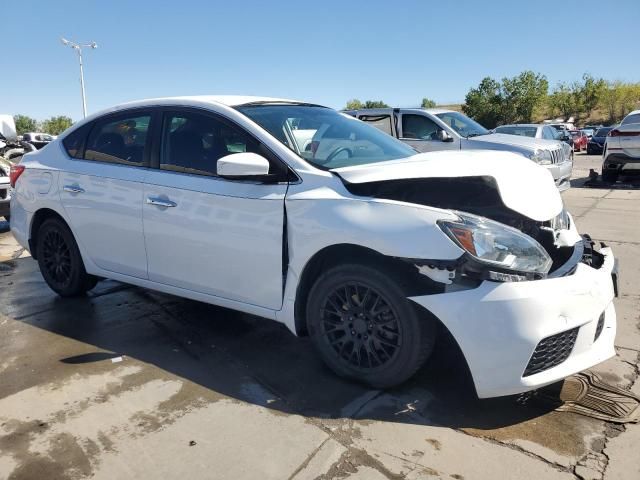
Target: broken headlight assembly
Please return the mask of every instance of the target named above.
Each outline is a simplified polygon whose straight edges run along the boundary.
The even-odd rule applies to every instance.
[[[537,241],[516,229],[483,217],[460,212],[453,212],[459,217],[456,221],[442,220],[438,222],[439,227],[459,246],[466,251],[480,268],[475,272],[487,279],[497,281],[519,281],[545,277],[552,265],[552,261],[549,255]]]

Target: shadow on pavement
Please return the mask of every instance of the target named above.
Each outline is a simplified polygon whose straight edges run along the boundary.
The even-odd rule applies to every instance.
[[[337,378],[321,361],[307,338],[295,338],[283,325],[237,312],[104,280],[86,298],[60,299],[44,284],[34,259],[24,258],[13,262],[11,271],[0,272],[0,311],[11,318],[55,334],[50,337],[51,349],[42,355],[51,366],[29,365],[47,381],[47,370],[64,363],[75,372],[88,374],[101,363],[122,355],[150,364],[223,395],[277,411],[324,418],[352,418],[435,425],[459,428],[493,429],[516,424],[548,412],[547,407],[521,405],[514,396],[488,400],[477,400],[465,363],[456,347],[449,341],[440,341],[438,349],[425,367],[412,380],[397,388],[383,392]],[[9,379],[5,370],[0,393],[2,397],[29,387],[38,380],[20,371],[13,372]],[[83,342],[62,353],[53,346],[58,336]],[[44,362],[30,351],[28,336],[14,354],[30,358],[32,362]]]

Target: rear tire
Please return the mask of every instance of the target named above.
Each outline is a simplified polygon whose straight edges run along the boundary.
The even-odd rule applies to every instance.
[[[335,266],[320,276],[310,290],[306,311],[308,330],[313,343],[326,364],[338,375],[365,383],[375,388],[387,388],[400,384],[412,376],[425,362],[434,348],[437,323],[410,301],[394,278],[378,269],[356,264]]]
[[[71,297],[81,295],[94,287],[98,281],[97,277],[87,274],[76,242],[71,231],[64,222],[56,218],[50,218],[42,223],[37,234],[36,252],[41,273],[48,286],[59,295],[63,297]]]
[[[616,182],[619,175],[617,171],[612,171],[608,170],[602,172],[602,180],[607,183],[614,183]]]

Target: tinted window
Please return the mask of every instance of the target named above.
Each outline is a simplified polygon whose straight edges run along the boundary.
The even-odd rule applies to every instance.
[[[369,116],[364,115],[359,117],[359,119],[367,123],[390,135],[392,134],[391,122],[391,118],[389,115],[385,115]]]
[[[406,114],[402,114],[402,132],[403,138],[410,139],[433,140],[437,140],[437,132],[442,129],[434,122],[430,119],[422,115]]]
[[[92,124],[87,124],[75,130],[65,137],[62,143],[67,152],[70,157],[75,158],[82,158],[82,152],[85,140],[88,134],[92,127]]]
[[[612,130],[612,127],[608,127],[606,128],[601,128],[596,131],[594,135],[594,137],[606,137],[608,133]]]
[[[165,115],[162,139],[162,150],[160,166],[162,169],[194,174],[215,176],[217,160],[229,154],[244,152],[251,152],[267,156],[264,148],[255,139],[239,128],[212,116],[183,112],[179,113],[169,113]]]
[[[627,115],[621,123],[621,125],[629,124],[634,123],[640,123],[640,113],[636,113],[638,114]]]
[[[115,120],[108,120],[96,123],[89,137],[84,156],[85,160],[90,160],[138,166],[143,164],[144,153],[150,120],[150,115],[138,115],[134,116],[122,116]]]

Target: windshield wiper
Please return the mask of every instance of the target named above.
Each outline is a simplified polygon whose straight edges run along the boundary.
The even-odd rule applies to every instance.
[[[488,133],[473,132],[471,133],[469,133],[466,137],[467,139],[473,137],[485,135]]]

